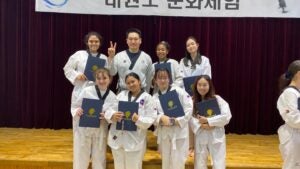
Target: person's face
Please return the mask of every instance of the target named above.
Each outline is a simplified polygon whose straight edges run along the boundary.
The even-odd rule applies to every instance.
[[[169,86],[169,84],[170,80],[167,72],[165,71],[159,71],[157,75],[155,80],[157,85],[160,90],[166,90]]]
[[[110,78],[108,74],[106,73],[101,73],[103,72],[99,73],[98,72],[96,79],[96,84],[99,88],[101,90],[106,90],[108,87],[110,83]]]
[[[188,39],[186,42],[186,49],[190,54],[197,53],[199,45],[194,39]]]
[[[126,80],[126,83],[127,89],[133,93],[136,93],[140,91],[141,89],[141,82],[139,80],[132,76],[128,76]]]
[[[138,51],[142,42],[140,37],[139,34],[135,33],[136,32],[131,32],[130,34],[129,32],[127,39],[126,38],[127,44],[130,50],[134,51]]]
[[[203,78],[202,78],[198,80],[197,85],[197,90],[199,94],[203,97],[208,93],[209,89],[209,84],[207,80]]]
[[[163,44],[159,44],[156,49],[156,53],[159,59],[159,60],[163,60],[167,57],[168,51],[166,48]]]
[[[93,35],[89,37],[88,40],[87,44],[89,49],[91,53],[97,53],[98,50],[101,44],[100,43],[100,39],[98,39],[98,37],[94,35]]]

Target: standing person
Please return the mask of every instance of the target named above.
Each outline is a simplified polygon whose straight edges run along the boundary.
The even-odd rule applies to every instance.
[[[73,154],[74,158],[73,163],[73,169],[87,169],[89,165],[90,159],[92,162],[92,169],[106,169],[106,152],[107,142],[108,124],[105,120],[101,120],[99,128],[84,127],[80,127],[79,124],[80,116],[84,115],[83,114],[82,103],[84,98],[102,100],[104,103],[102,107],[102,112],[95,112],[100,114],[100,118],[103,119],[106,111],[111,108],[116,101],[116,96],[113,92],[109,90],[109,85],[112,80],[108,69],[104,68],[100,68],[94,72],[95,81],[96,85],[84,88],[78,98],[74,103],[72,109],[72,114],[75,114],[74,119],[74,145]]]
[[[222,98],[218,95],[215,94],[215,90],[211,78],[207,75],[200,75],[196,80],[194,84],[194,94],[193,98],[194,106],[193,116],[190,121],[191,128],[195,135],[194,145],[195,149],[194,166],[195,169],[207,169],[207,160],[210,153],[213,165],[212,163],[214,169],[226,169],[226,139],[224,126],[229,123],[232,116],[230,110],[228,103]],[[196,106],[196,103],[210,99],[214,98],[217,100],[218,105],[220,109],[220,115],[217,115],[210,117],[199,116]]]
[[[183,72],[183,78],[187,77],[203,75],[207,75],[212,78],[211,71],[211,67],[210,62],[208,58],[200,54],[199,49],[199,43],[198,43],[196,38],[192,36],[189,36],[186,41],[186,48],[185,57],[181,59],[180,64],[181,69]],[[189,155],[192,156],[194,155],[194,149],[193,145],[194,137],[193,133],[190,129],[189,133],[190,137],[190,146]]]
[[[172,85],[175,85],[181,87],[183,86],[183,82],[182,79],[183,75],[179,65],[177,61],[173,59],[167,57],[170,50],[170,46],[168,42],[164,41],[162,41],[158,43],[156,47],[156,54],[159,60],[153,64],[153,70],[156,70],[155,69],[155,65],[165,63],[170,63],[171,67],[171,79],[169,79],[173,82]],[[154,84],[154,91],[157,91],[157,88]],[[154,75],[154,71],[153,72]]]
[[[96,57],[98,57],[105,60],[106,61],[105,66],[106,68],[110,69],[110,63],[115,53],[116,44],[113,45],[111,41],[111,47],[108,50],[109,57],[101,53],[100,52],[100,46],[101,46],[103,42],[103,38],[102,37],[99,33],[95,32],[89,32],[84,38],[84,42],[86,45],[87,49],[85,50],[80,50],[71,55],[63,69],[66,77],[74,86],[72,93],[71,102],[71,108],[72,106],[74,101],[76,101],[81,91],[84,87],[91,86],[95,84],[93,81],[89,81],[84,74],[84,72],[87,60],[89,56]],[[76,114],[72,114],[73,118]]]
[[[195,37],[191,36],[187,38],[186,43],[186,48],[185,57],[181,59],[180,64],[181,68],[183,72],[183,76],[186,77],[202,75],[207,75],[211,77],[211,66],[208,58],[200,54],[199,49],[199,44],[196,39]]]
[[[152,74],[152,62],[151,58],[148,54],[143,51],[140,50],[140,46],[142,42],[142,36],[141,31],[135,28],[131,28],[126,31],[126,40],[128,47],[128,49],[120,52],[116,54],[113,59],[111,70],[111,74],[116,76],[117,72],[119,76],[118,83],[118,90],[119,92],[126,89],[125,77],[128,70],[132,70],[134,72],[138,73],[142,77],[140,77],[142,85],[142,88],[147,92],[151,91],[150,90]]]
[[[83,88],[88,86],[92,86],[95,84],[93,81],[89,81],[84,74],[84,72],[88,57],[90,56],[94,57],[98,57],[105,60],[106,62],[105,67],[109,69],[110,67],[110,63],[115,53],[116,44],[112,45],[112,41],[110,47],[108,50],[109,58],[105,55],[100,53],[100,47],[103,42],[103,38],[102,37],[99,33],[95,32],[89,32],[84,38],[84,42],[86,45],[87,49],[85,50],[80,50],[71,55],[63,69],[66,77],[74,86],[72,93],[71,100],[71,107],[73,107],[73,104],[77,99],[79,95]],[[76,114],[72,114],[73,118]],[[73,127],[75,127],[74,125],[73,123]],[[74,118],[73,121],[74,123]]]
[[[155,123],[157,127],[156,133],[158,137],[157,137],[162,159],[162,169],[185,169],[185,162],[187,158],[188,154],[189,137],[188,134],[188,122],[191,116],[193,108],[192,100],[188,93],[185,92],[182,88],[175,86],[171,86],[170,83],[171,75],[167,69],[156,69],[154,79],[158,87],[158,92],[153,95],[156,105],[158,113],[158,117]],[[161,104],[159,100],[159,96],[175,90],[178,95],[180,103],[183,106],[184,116],[173,118],[166,115],[162,108]]]
[[[279,127],[278,132],[279,139],[280,143],[279,147],[283,161],[283,169],[293,169],[300,168],[300,60],[296,60],[290,64],[286,73],[280,80],[282,92],[278,99],[277,104],[277,108],[281,116],[285,123]]]
[[[131,119],[137,127],[136,131],[117,130],[117,122],[121,122],[125,115],[124,112],[120,112],[117,105],[115,105],[112,111],[106,112],[105,117],[112,124],[110,128],[108,139],[108,144],[111,148],[114,160],[114,165],[115,169],[142,169],[142,162],[146,149],[146,142],[147,130],[153,123],[157,116],[157,112],[154,105],[152,97],[146,92],[142,88],[141,80],[137,73],[133,72],[129,72],[125,77],[125,82],[128,90],[124,90],[120,92],[117,96],[118,101],[138,102],[138,112],[134,113]]]

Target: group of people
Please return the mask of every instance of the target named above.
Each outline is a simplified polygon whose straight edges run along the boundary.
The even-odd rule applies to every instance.
[[[71,99],[71,112],[73,119],[73,132],[74,152],[73,169],[87,169],[91,160],[93,169],[106,169],[106,145],[110,146],[113,156],[115,169],[141,169],[144,155],[146,151],[146,137],[148,128],[153,125],[155,126],[154,134],[157,135],[157,141],[162,159],[162,169],[185,169],[185,162],[189,153],[189,148],[194,149],[194,163],[195,169],[207,169],[207,157],[211,156],[213,168],[218,169],[226,169],[226,142],[224,126],[229,123],[231,116],[229,105],[222,97],[216,94],[212,81],[211,66],[208,58],[199,53],[199,44],[194,36],[188,37],[186,41],[186,53],[179,63],[175,60],[168,57],[170,45],[164,41],[158,43],[156,47],[158,62],[154,63],[149,55],[140,49],[142,38],[141,31],[135,28],[129,28],[126,33],[127,49],[116,54],[116,43],[111,42],[106,56],[100,52],[100,47],[103,43],[103,37],[98,32],[89,32],[84,39],[87,49],[78,51],[71,56],[64,67],[65,76],[74,86]],[[278,101],[278,108],[286,124],[279,129],[279,137],[286,168],[290,168],[291,163],[296,161],[299,166],[300,122],[300,113],[296,101],[300,96],[300,60],[291,65],[288,76],[289,81],[288,85],[293,87],[285,88]],[[100,116],[101,122],[99,128],[79,127],[79,120],[83,113],[82,102],[84,98],[98,99],[104,102]],[[158,97],[172,91],[176,91],[184,112],[183,116],[174,118],[166,115]],[[134,102],[138,103],[138,111],[132,115],[131,119],[137,127],[136,131],[117,130],[117,123],[124,119],[125,114],[117,109],[119,101]],[[222,114],[210,117],[200,116],[195,105],[199,102],[215,98]],[[105,67],[97,69],[94,73],[95,81],[89,81],[84,74],[84,71],[88,57],[98,57],[105,60]],[[184,89],[183,77],[197,76],[193,86],[193,95],[188,94]],[[112,77],[118,73],[117,95],[109,89]],[[155,64],[170,63],[171,71],[165,68],[155,69]],[[153,94],[149,94],[151,87],[153,88]],[[292,148],[296,143],[297,149]]]
[[[106,145],[110,146],[113,156],[115,169],[141,169],[144,155],[146,151],[146,135],[150,126],[155,125],[154,133],[157,137],[158,148],[162,158],[162,169],[183,169],[190,149],[195,149],[195,168],[207,168],[207,156],[211,154],[214,168],[225,168],[226,147],[224,126],[229,123],[231,115],[228,103],[215,93],[211,77],[211,66],[208,58],[199,53],[199,44],[194,36],[188,37],[186,43],[186,55],[179,63],[175,60],[168,57],[171,45],[164,41],[158,43],[156,47],[158,62],[152,64],[152,58],[140,48],[142,41],[141,31],[135,28],[129,28],[126,33],[127,49],[116,54],[116,43],[111,42],[107,52],[108,56],[101,53],[100,48],[103,43],[103,37],[98,32],[89,32],[84,39],[87,49],[75,52],[68,60],[64,68],[65,76],[74,86],[71,99],[71,112],[73,119],[73,149],[74,153],[73,164],[74,169],[87,169],[91,160],[93,169],[106,169]],[[79,127],[79,120],[83,113],[82,103],[84,98],[97,99],[104,101],[100,115],[100,128]],[[165,114],[158,97],[170,91],[176,91],[179,100],[184,112],[184,116],[173,118]],[[134,102],[138,103],[138,111],[132,115],[131,119],[137,127],[136,131],[117,130],[117,123],[124,119],[125,114],[117,109],[119,101]],[[221,114],[213,117],[206,117],[198,115],[195,103],[212,98],[216,98],[221,110]],[[95,81],[89,81],[84,73],[88,57],[97,57],[105,60],[105,65],[94,72]],[[194,95],[190,95],[184,90],[183,77],[197,76],[193,87]],[[118,74],[117,95],[109,89],[112,77]],[[155,69],[155,64],[170,63],[172,69],[161,68]],[[196,141],[189,142],[190,138]]]

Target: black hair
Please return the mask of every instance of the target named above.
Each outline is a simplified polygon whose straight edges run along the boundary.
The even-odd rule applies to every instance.
[[[132,72],[128,73],[125,77],[125,83],[127,79],[129,76],[131,76],[140,81],[141,81],[139,75],[138,74],[134,72]]]
[[[99,39],[100,43],[100,47],[101,46],[103,42],[103,38],[99,33],[94,31],[91,31],[87,33],[84,37],[84,45],[85,43],[88,51],[89,49],[88,44],[88,40],[91,36],[95,36]],[[100,49],[99,47],[98,51]]]
[[[186,49],[185,51],[185,57],[183,58],[183,62],[185,66],[188,66],[188,61],[190,60],[192,64],[193,62],[193,61],[190,54]],[[195,63],[193,64],[201,64],[202,61],[200,52],[199,51],[199,47],[198,49],[197,55],[195,61]],[[189,36],[186,40],[186,42],[190,39],[194,40],[197,44],[198,44],[198,43],[197,39],[193,36]],[[194,66],[195,66],[195,65],[191,65]]]
[[[293,61],[293,62],[289,64],[288,69],[286,72],[279,77],[278,86],[280,92],[282,92],[291,82],[297,72],[300,71],[300,60],[297,60]]]
[[[129,28],[126,32],[126,38],[128,38],[129,33],[137,33],[138,34],[140,38],[142,38],[142,34],[140,30],[136,28]]]
[[[156,79],[160,71],[161,72],[166,72],[168,76],[168,77],[171,81],[172,77],[171,76],[171,72],[168,72],[170,71],[166,68],[159,68],[155,70],[154,79]]]
[[[171,48],[171,47],[169,43],[165,41],[162,41],[158,43],[156,47],[156,48],[160,45],[166,46],[165,47],[168,51],[169,53]]]

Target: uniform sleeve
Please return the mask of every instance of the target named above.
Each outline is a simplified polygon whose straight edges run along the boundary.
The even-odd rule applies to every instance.
[[[297,94],[291,91],[288,91],[288,88],[282,95],[278,101],[277,103],[277,107],[283,120],[290,126],[294,128],[300,128],[300,112],[297,107],[298,105],[298,98]]]
[[[113,76],[117,74],[118,68],[118,58],[120,57],[120,53],[116,54],[112,60],[111,66],[110,69],[110,74]]]
[[[101,59],[104,59],[105,61],[105,66],[103,66],[109,70],[111,69],[111,66],[112,62],[109,62],[107,56],[103,54],[101,54]]]
[[[157,94],[154,94],[152,98],[153,98],[155,109],[156,109],[157,117],[154,122],[154,125],[158,126],[160,121],[161,116],[163,115],[163,111],[159,101],[158,96]]]
[[[225,100],[218,96],[217,95],[217,100],[220,108],[221,114],[219,115],[208,118],[207,119],[209,125],[212,126],[223,127],[227,124],[228,124],[232,116],[231,113],[229,106],[229,105]]]
[[[111,119],[114,113],[118,111],[118,98],[117,96],[113,94],[110,98],[110,99],[105,102],[107,102],[107,106],[108,106],[106,110],[105,111],[104,117],[108,123],[112,123],[112,120]]]
[[[149,55],[148,64],[147,70],[145,75],[146,81],[146,91],[149,92],[150,90],[150,88],[152,84],[152,79],[154,70],[153,69],[152,61],[150,57]]]
[[[173,84],[179,87],[183,87],[183,72],[180,66],[177,61],[174,61],[172,65],[173,65],[174,73],[175,77],[173,78],[175,78]]]
[[[204,69],[203,74],[207,75],[211,78],[212,78],[211,67],[211,66],[210,62],[208,58],[206,58],[206,62],[203,63],[206,64],[202,66],[204,66]]]
[[[73,119],[76,115],[76,113],[79,108],[81,108],[83,99],[85,95],[86,91],[86,90],[83,89],[81,93],[80,92],[79,96],[72,105],[71,108],[71,112]]]
[[[144,108],[145,113],[144,115],[140,115],[138,119],[135,124],[142,129],[146,130],[147,129],[152,125],[157,117],[157,113],[156,109],[154,105],[155,105],[153,98],[149,95],[145,97],[145,104]]]
[[[80,55],[77,51],[76,53],[71,56],[70,57],[65,65],[63,69],[64,71],[65,76],[74,86],[75,84],[76,77],[80,74],[80,73],[76,71],[78,63],[77,57]]]
[[[192,98],[188,95],[190,94],[186,93],[183,89],[177,89],[179,90],[175,90],[178,92],[180,101],[183,107],[183,109],[185,113],[185,115],[181,117],[177,117],[176,119],[178,122],[180,127],[182,128],[186,125],[187,125],[189,120],[190,120],[192,114],[193,108],[193,103]]]
[[[201,126],[201,124],[200,124],[198,119],[192,116],[190,120],[189,121],[189,127],[190,125],[192,132],[193,130],[193,132],[195,135],[200,128]]]

